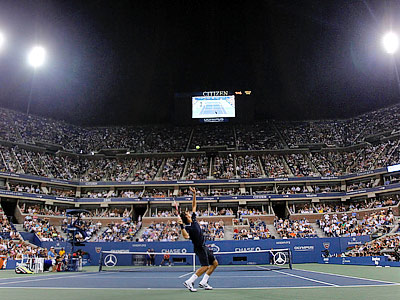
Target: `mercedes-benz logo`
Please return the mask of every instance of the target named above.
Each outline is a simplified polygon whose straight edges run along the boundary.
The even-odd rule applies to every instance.
[[[104,259],[104,265],[108,267],[113,267],[117,264],[117,260],[118,261],[116,256],[112,254],[108,254]]]
[[[282,265],[286,264],[287,260],[287,257],[284,252],[275,252],[277,253],[273,253],[273,263],[277,265]]]

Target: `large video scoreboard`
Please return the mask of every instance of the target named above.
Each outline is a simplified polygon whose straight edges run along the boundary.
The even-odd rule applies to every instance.
[[[176,93],[175,96],[174,114],[173,114],[175,122],[179,124],[184,124],[200,122],[209,123],[230,122],[236,119],[253,118],[254,115],[251,97],[251,91],[238,91],[234,92],[223,90],[219,91],[209,91],[186,93]]]
[[[229,96],[202,96],[192,97],[192,118],[235,118],[235,96],[231,95]]]

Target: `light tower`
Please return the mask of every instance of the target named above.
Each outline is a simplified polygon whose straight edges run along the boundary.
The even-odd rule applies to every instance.
[[[1,31],[0,34],[0,52],[4,46],[5,42],[5,36]]]
[[[40,46],[34,46],[30,51],[28,54],[27,59],[28,64],[32,67],[33,67],[33,72],[32,76],[31,87],[28,102],[27,111],[28,115],[30,111],[30,107],[32,98],[33,82],[36,70],[41,67],[45,63],[46,55],[46,51],[44,47]]]

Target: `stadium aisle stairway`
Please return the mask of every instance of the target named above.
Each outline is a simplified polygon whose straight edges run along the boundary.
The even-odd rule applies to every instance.
[[[321,238],[327,237],[326,236],[321,228],[315,223],[310,223],[311,227],[314,229],[315,229],[316,232],[318,237]]]
[[[281,238],[280,237],[276,230],[275,226],[272,224],[267,224],[267,227],[271,235],[277,239]]]
[[[224,239],[222,240],[233,240],[233,226],[229,226],[225,225],[224,228]]]
[[[14,225],[17,231],[20,232],[26,232],[23,227],[23,224],[15,224],[14,222]]]

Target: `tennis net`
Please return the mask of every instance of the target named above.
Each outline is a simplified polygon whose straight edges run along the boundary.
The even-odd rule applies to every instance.
[[[102,251],[100,254],[99,271],[129,272],[132,271],[154,271],[161,272],[168,271],[193,272],[200,266],[195,254],[191,253],[149,252],[133,252],[111,251]],[[250,251],[234,252],[215,252],[213,253],[219,263],[219,265],[216,271],[261,271],[292,268],[292,254],[290,249],[271,249],[267,250]]]

